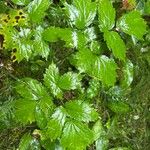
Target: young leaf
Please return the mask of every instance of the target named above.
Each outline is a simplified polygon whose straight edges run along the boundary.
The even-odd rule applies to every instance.
[[[109,49],[112,50],[113,54],[115,57],[120,59],[121,60],[125,61],[126,49],[126,47],[123,41],[117,32],[112,31],[108,32],[110,31],[106,32],[108,31],[104,32],[104,38],[106,42]]]
[[[60,137],[60,136],[62,132],[62,130],[66,120],[66,112],[64,108],[63,107],[60,107],[56,108],[56,109],[48,123],[47,128],[47,134],[51,139],[52,140],[56,139],[56,138]]]
[[[14,100],[15,111],[15,113],[14,111],[16,121],[20,122],[25,125],[29,123],[31,123],[35,121],[35,117],[34,113],[35,113],[36,102],[31,100],[24,99],[20,99],[15,101]]]
[[[66,148],[72,150],[80,150],[85,149],[90,143],[91,145],[91,143],[93,139],[93,132],[89,129],[87,125],[83,124],[83,123],[72,120],[68,120],[66,123],[64,128],[63,131],[61,138],[61,143],[65,149]]]
[[[46,73],[44,75],[44,82],[47,87],[50,88],[51,91],[53,95],[57,97],[58,98],[62,98],[63,93],[61,89],[58,87],[58,83],[60,78],[59,73],[59,71],[55,64],[52,63],[46,71]]]
[[[67,73],[60,77],[59,82],[59,86],[61,89],[68,90],[73,90],[79,88],[77,87],[81,87],[81,85],[80,80],[81,80],[78,74],[70,72]]]
[[[132,11],[122,16],[117,23],[117,27],[121,29],[121,30],[127,34],[135,36],[138,39],[142,39],[144,34],[146,33],[146,22],[142,18],[139,12],[137,11]]]
[[[45,16],[45,12],[48,8],[50,4],[50,0],[33,0],[32,3],[31,1],[27,7],[29,16],[32,22],[33,21],[35,23],[39,23],[44,16]]]
[[[98,11],[99,27],[102,32],[104,32],[106,30],[110,30],[114,27],[115,23],[115,19],[116,13],[115,9],[114,9],[112,4],[110,0],[100,0],[98,7]]]
[[[73,5],[68,5],[70,4],[65,3],[65,6],[69,15],[70,20],[73,25],[74,25],[79,29],[83,29],[89,26],[93,21],[96,15],[96,4],[95,2],[91,2],[91,0],[74,0],[73,3]]]
[[[102,81],[102,83],[107,85],[108,86],[113,86],[116,80],[116,72],[117,66],[113,59],[111,59],[103,55],[101,57],[97,57],[99,56],[93,54],[90,50],[85,48],[85,49],[80,50],[75,56],[76,62],[77,60],[76,65],[81,72],[83,72],[87,73],[91,76],[96,78]]]
[[[20,143],[19,144],[19,148],[17,149],[22,150],[29,150],[32,139],[31,135],[29,133],[25,133],[21,139]]]
[[[95,121],[98,117],[98,114],[94,108],[91,108],[93,107],[89,104],[80,100],[74,100],[76,101],[67,102],[65,105],[66,112],[67,112],[70,117],[75,119],[79,121],[87,122],[87,123],[91,121]]]

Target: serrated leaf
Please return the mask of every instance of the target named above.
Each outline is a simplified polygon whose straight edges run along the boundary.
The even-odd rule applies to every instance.
[[[70,117],[79,121],[87,122],[87,123],[91,121],[95,121],[98,117],[98,114],[94,108],[92,108],[92,106],[88,103],[84,102],[80,100],[73,100],[75,101],[67,102],[65,105],[65,107],[66,111]]]
[[[133,71],[134,67],[133,69],[133,63],[129,60],[128,59],[124,66],[122,70],[123,70],[123,79],[121,81],[121,85],[124,89],[125,88],[129,87],[133,80]]]
[[[50,88],[51,91],[53,95],[57,97],[58,98],[62,98],[63,93],[62,90],[58,87],[59,77],[60,79],[59,71],[55,64],[52,63],[49,67],[50,68],[46,69],[46,73],[44,75],[44,82],[47,87]]]
[[[59,82],[59,86],[61,89],[68,90],[73,90],[79,88],[77,87],[81,87],[81,85],[80,80],[81,80],[78,74],[71,72],[69,72],[65,74],[60,77]]]
[[[33,47],[32,43],[30,39],[32,35],[31,31],[30,29],[26,29],[22,28],[21,27],[20,32],[16,32],[14,36],[12,36],[13,42],[14,40],[14,44],[13,48],[17,50],[16,51],[13,55],[17,58],[15,59],[20,62],[23,58],[26,58],[28,61],[31,56],[33,51]]]
[[[20,143],[19,144],[19,148],[17,149],[22,150],[29,150],[32,139],[31,135],[29,133],[25,133],[22,137]]]
[[[113,112],[117,113],[122,114],[126,113],[130,111],[130,109],[129,105],[121,101],[111,101],[113,102],[108,102],[108,106]]]
[[[89,129],[87,125],[83,124],[83,123],[72,120],[68,120],[66,123],[64,128],[63,131],[61,138],[61,143],[63,146],[65,148],[73,150],[78,150],[85,149],[88,145],[92,143],[93,137],[93,132]]]
[[[33,45],[34,43],[34,47],[35,53],[33,54],[41,55],[42,57],[47,59],[48,56],[50,52],[49,45],[43,40],[42,36],[44,29],[40,26],[39,26],[35,29],[34,33],[34,37],[35,37],[34,41]]]
[[[31,1],[29,0],[12,0],[12,2],[18,5],[23,6],[21,5],[26,5]]]
[[[91,2],[91,0],[74,0],[72,5],[70,5],[66,3],[65,4],[66,9],[68,13],[71,23],[77,27],[79,29],[83,29],[89,26],[93,21],[96,15],[96,4],[95,2]]]
[[[25,78],[18,82],[15,88],[18,93],[24,98],[31,100],[40,101],[42,100],[43,102],[45,99],[49,99],[51,100],[51,98],[47,92],[45,87],[38,81],[30,78]],[[53,104],[52,101],[51,101],[51,105]]]
[[[100,90],[100,84],[99,80],[95,79],[93,79],[89,82],[89,86],[87,90],[87,96],[88,98],[92,98],[98,95],[98,94]]]
[[[102,83],[107,85],[108,86],[114,85],[114,84],[116,80],[116,72],[117,66],[113,59],[108,58],[107,56],[103,55],[99,57],[98,56],[93,54],[90,50],[85,48],[85,49],[80,50],[75,56],[76,61],[76,65],[78,69],[82,72],[88,73],[91,76],[97,78],[97,79],[102,81]]]
[[[138,39],[142,39],[144,34],[146,33],[146,22],[142,18],[139,12],[137,11],[132,11],[122,16],[117,23],[117,27],[121,29],[121,30],[127,34],[135,36]]]
[[[113,31],[107,32],[108,31],[104,32],[104,38],[106,42],[109,49],[112,50],[113,54],[115,57],[120,59],[121,60],[125,61],[126,53],[126,48],[125,44],[118,33]]]
[[[62,132],[63,127],[66,119],[66,113],[63,107],[57,107],[55,111],[51,117],[51,118],[48,123],[47,128],[47,134],[51,139],[52,140],[56,139],[56,138],[60,137],[60,136]]]
[[[50,0],[33,0],[32,3],[31,1],[27,7],[28,13],[30,18],[32,22],[37,23],[39,23],[42,19],[43,17],[44,19],[45,13],[45,12],[48,8],[50,4]]]
[[[15,110],[14,115],[15,113],[15,120],[18,122],[20,122],[25,125],[29,123],[31,123],[35,121],[35,117],[34,113],[35,113],[36,102],[31,100],[24,99],[21,99],[14,101]]]
[[[98,11],[99,27],[102,32],[104,32],[106,30],[110,30],[114,27],[115,23],[115,19],[116,13],[115,9],[114,9],[112,4],[110,0],[100,0],[98,7]]]
[[[36,106],[35,113],[35,119],[37,124],[40,129],[41,129],[45,128],[47,124],[47,120],[45,114],[39,106]]]
[[[46,29],[43,33],[43,39],[50,42],[56,42],[60,40],[65,41],[65,47],[73,48],[76,47],[82,47],[86,44],[88,40],[86,39],[87,37],[87,35],[80,32],[74,31],[72,29],[68,28],[51,27],[50,27]]]

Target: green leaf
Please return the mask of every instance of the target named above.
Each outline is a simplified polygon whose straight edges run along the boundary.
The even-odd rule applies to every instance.
[[[43,40],[42,36],[44,29],[40,26],[39,26],[35,29],[34,33],[34,37],[35,37],[34,41],[33,45],[34,43],[34,54],[41,55],[42,57],[47,59],[48,56],[50,52],[49,45]]]
[[[116,80],[116,72],[117,66],[113,59],[111,59],[103,55],[99,57],[98,56],[93,54],[90,50],[85,48],[85,49],[80,50],[75,56],[76,61],[76,65],[78,69],[82,72],[88,73],[89,75],[102,81],[102,83],[107,85],[108,86],[113,86]]]
[[[81,85],[80,80],[81,80],[78,74],[70,72],[67,73],[60,77],[59,82],[59,86],[61,89],[68,90],[73,90],[79,88],[77,87],[81,87]]]
[[[114,9],[112,4],[110,0],[100,0],[98,7],[98,11],[99,27],[102,32],[104,32],[106,30],[110,30],[114,27],[115,23],[115,19],[116,13],[115,9]]]
[[[32,22],[37,23],[38,23],[43,19],[45,15],[45,11],[47,10],[49,6],[51,1],[49,0],[33,0],[32,3],[31,1],[27,7],[29,16]]]
[[[117,32],[111,31],[112,32],[107,31],[109,32],[104,32],[104,39],[106,42],[109,49],[112,50],[113,54],[115,57],[120,59],[121,60],[125,61],[126,53],[126,47],[123,41]]]
[[[89,82],[89,86],[87,90],[87,97],[89,98],[93,98],[98,95],[98,94],[100,90],[100,84],[99,80],[95,79],[93,79]]]
[[[91,24],[92,24],[93,21],[96,15],[96,4],[95,2],[91,2],[91,0],[74,0],[73,3],[73,5],[68,5],[70,4],[65,3],[65,6],[69,16],[71,23],[77,27],[79,29],[83,29],[87,27]]]
[[[103,137],[104,138],[100,138],[95,142],[96,150],[107,150],[108,149],[109,141],[107,138]]]
[[[35,114],[34,116],[35,112],[36,102],[31,100],[24,99],[21,99],[14,101],[15,110],[14,115],[15,113],[15,118],[17,122],[20,122],[25,125],[29,123],[31,123],[35,121]]]
[[[132,11],[122,16],[117,23],[117,27],[121,29],[121,30],[127,34],[135,36],[138,39],[142,39],[144,34],[146,33],[146,22],[142,18],[139,12],[137,11]]]
[[[44,101],[47,99],[50,99],[51,100],[51,98],[47,92],[45,87],[38,81],[30,78],[27,78],[23,79],[20,81],[18,83],[15,88],[16,88],[16,90],[22,97],[30,100],[41,101],[41,100]],[[53,104],[52,101],[51,101],[51,105]]]
[[[36,106],[35,113],[35,119],[37,124],[40,129],[41,129],[45,128],[47,124],[47,120],[45,114],[44,113],[39,106]]]
[[[51,91],[54,96],[56,96],[56,97],[61,99],[63,95],[63,94],[62,90],[58,87],[58,83],[60,78],[59,73],[59,71],[55,64],[52,63],[49,67],[50,68],[46,69],[46,73],[44,75],[44,82],[47,87],[50,88]]]
[[[87,122],[87,123],[91,121],[95,121],[98,117],[98,114],[94,108],[92,108],[92,106],[88,103],[84,102],[80,100],[73,100],[75,101],[67,102],[65,105],[65,107],[66,111],[70,117],[79,121]]]
[[[47,134],[49,138],[50,136],[51,140],[53,140],[59,137],[60,137],[60,136],[62,132],[62,130],[66,120],[66,112],[63,107],[59,106],[61,107],[56,108],[56,109],[52,116],[51,117],[51,118],[48,123],[47,128]]]
[[[20,6],[25,5],[26,5],[31,1],[29,0],[12,0],[12,2],[18,5],[22,5]]]
[[[32,35],[32,34],[31,30],[27,28],[25,29],[26,28],[22,28],[21,27],[20,32],[15,31],[15,34],[13,35],[11,35],[11,40],[15,43],[13,43],[12,47],[17,50],[14,54],[14,55],[16,58],[16,60],[20,62],[23,58],[26,58],[28,61],[29,59],[32,55],[33,51],[33,47],[32,42],[30,39]]]
[[[30,150],[41,150],[41,146],[39,140],[37,138],[33,138],[30,145]]]
[[[66,148],[72,150],[80,150],[84,149],[90,144],[94,141],[92,141],[93,139],[93,132],[89,129],[87,125],[83,124],[83,123],[72,120],[68,120],[65,125],[64,130],[63,128],[63,133],[61,137],[61,143],[65,149]]]
[[[129,105],[121,101],[110,101],[112,102],[108,102],[108,107],[114,112],[119,114],[123,114],[129,112],[130,110],[130,109]]]
[[[102,121],[100,119],[94,124],[93,128],[94,134],[94,141],[98,140],[99,138],[105,134],[106,134],[104,129],[102,125]]]
[[[17,149],[22,150],[29,150],[32,139],[31,135],[29,133],[25,133],[21,139],[20,143],[19,144],[19,148]]]
[[[150,15],[150,1],[148,1],[145,3],[144,10],[145,14]]]
[[[128,59],[124,66],[122,70],[123,70],[123,79],[121,81],[121,86],[124,88],[128,88],[131,84],[133,80],[133,68],[134,70],[132,62],[129,60]]]
[[[56,42],[60,40],[65,41],[65,47],[73,48],[76,47],[80,47],[86,44],[86,35],[84,35],[84,34],[80,32],[74,31],[72,29],[68,28],[51,27],[50,27],[46,29],[43,33],[43,39],[50,42]]]

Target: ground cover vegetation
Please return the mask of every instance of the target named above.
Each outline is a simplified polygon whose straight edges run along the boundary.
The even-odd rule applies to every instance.
[[[149,141],[150,137],[150,106],[149,102],[150,96],[150,0],[1,0],[0,3],[0,150],[7,150],[92,150],[150,150],[150,145]]]

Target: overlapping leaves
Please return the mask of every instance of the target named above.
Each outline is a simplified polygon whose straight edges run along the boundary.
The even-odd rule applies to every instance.
[[[37,119],[39,121],[41,118],[41,122],[37,124],[39,124],[42,122],[44,118],[48,117],[49,113],[50,115],[54,105],[51,98],[47,92],[45,88],[41,83],[36,80],[30,79],[28,78],[23,80],[16,85],[16,89],[18,93],[19,93],[21,97],[20,99],[15,101],[15,113],[16,119],[20,122],[24,124],[27,124],[28,122],[32,123],[33,122]],[[42,125],[39,126],[42,127]]]
[[[91,0],[74,0],[72,5],[70,5],[66,3],[65,2],[65,6],[67,10],[71,23],[71,24],[75,25],[78,29],[83,29],[87,27],[91,24],[92,24],[93,21],[96,15],[96,4],[95,2],[91,2]]]
[[[88,73],[89,75],[98,79],[101,80],[102,83],[108,86],[110,86],[114,84],[116,80],[116,72],[117,66],[113,59],[111,59],[105,56],[106,55],[98,56],[94,54],[88,49],[86,48],[87,49],[83,49],[80,51],[75,55],[76,63],[77,68],[82,72]]]
[[[61,76],[59,73],[59,71],[55,64],[52,63],[46,71],[46,73],[44,75],[44,82],[47,87],[50,88],[51,91],[54,96],[56,96],[56,97],[61,99],[63,95],[63,90],[70,90],[79,89],[81,86],[80,80],[81,80],[80,76],[77,73],[69,72]]]
[[[64,107],[60,106],[61,107],[56,108],[55,112],[52,114],[51,118],[48,123],[47,130],[47,134],[52,140],[58,138],[60,138],[61,143],[63,146],[63,147],[71,149],[83,149],[91,143],[93,139],[94,133],[88,127],[86,123],[90,122],[91,121],[95,121],[98,117],[98,115],[96,111],[91,105],[86,102],[79,100],[73,100],[75,101],[67,102]]]
[[[146,25],[145,21],[141,18],[140,13],[137,11],[132,11],[124,15],[118,20],[117,24],[118,28],[119,28],[124,32],[130,35],[132,35],[136,37],[138,39],[142,39],[144,34],[146,33]]]

